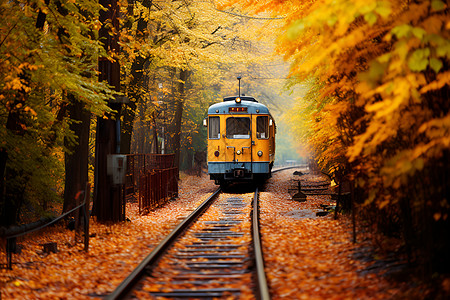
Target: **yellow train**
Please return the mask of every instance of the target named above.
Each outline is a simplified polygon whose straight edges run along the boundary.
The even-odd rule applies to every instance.
[[[211,105],[208,110],[208,115],[204,122],[208,132],[208,149],[207,153],[208,173],[217,185],[225,186],[232,182],[243,181],[263,181],[270,177],[275,157],[275,141],[276,127],[275,122],[267,107],[257,102],[255,98],[247,96],[226,97],[223,102]]]

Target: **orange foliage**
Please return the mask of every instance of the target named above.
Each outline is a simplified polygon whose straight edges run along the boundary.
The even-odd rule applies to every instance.
[[[450,106],[448,100],[450,81],[448,70],[450,54],[450,40],[447,2],[438,0],[413,2],[401,0],[367,1],[346,0],[288,1],[239,1],[229,0],[226,5],[236,4],[254,12],[267,11],[283,15],[285,21],[283,29],[275,33],[278,37],[277,52],[291,61],[291,76],[300,84],[308,84],[312,91],[303,99],[299,99],[300,113],[293,113],[292,118],[303,124],[294,128],[310,148],[323,169],[328,170],[344,166],[358,178],[358,184],[370,193],[365,204],[373,203],[381,208],[387,205],[396,205],[399,198],[413,198],[413,213],[428,200],[418,194],[409,195],[411,185],[416,186],[420,178],[428,178],[423,194],[432,195],[431,215],[442,215],[444,220],[448,220],[450,204],[444,190],[449,183],[444,174],[448,172],[448,157],[450,153]],[[430,179],[437,173],[438,180]]]

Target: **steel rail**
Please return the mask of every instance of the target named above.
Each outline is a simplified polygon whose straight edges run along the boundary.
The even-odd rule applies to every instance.
[[[258,299],[265,300],[271,300],[270,296],[264,269],[264,262],[261,242],[259,228],[259,192],[257,187],[254,194],[253,203],[253,207],[252,228],[255,257],[256,269],[258,291]]]
[[[259,226],[260,228],[259,219],[259,191],[257,187],[254,194],[253,202],[252,231],[255,256],[255,260],[257,280],[257,289],[258,299],[265,300],[269,300],[271,299],[268,286],[264,268],[264,260],[262,250],[261,240]],[[274,173],[285,170],[296,168],[299,166],[290,166],[277,169],[271,172]]]
[[[301,166],[287,166],[285,167],[281,167],[277,169],[273,170],[272,169],[272,173],[276,173],[277,172],[291,169],[302,168]]]
[[[179,236],[192,222],[194,220],[208,208],[214,198],[220,193],[221,189],[219,188],[210,196],[196,209],[187,217],[153,250],[132,272],[111,294],[106,297],[106,299],[120,299],[124,298],[141,278],[142,274],[146,271],[147,266],[155,263],[162,255],[165,250],[168,249]]]
[[[143,273],[147,271],[148,266],[156,263],[162,256],[164,251],[168,249],[173,243],[184,231],[188,227],[192,224],[192,222],[208,208],[212,201],[220,192],[222,188],[219,188],[211,195],[198,207],[188,216],[147,256],[113,292],[106,297],[106,299],[122,299],[128,295],[133,288],[141,279]],[[258,188],[256,188],[253,201],[253,216],[252,233],[254,242],[257,285],[257,289],[258,299],[267,300],[271,299],[269,294],[267,282],[264,269],[264,262],[261,245],[261,239],[259,231],[259,202],[258,197],[259,193]],[[298,168],[298,166],[290,166],[271,171],[274,173],[280,171],[294,168]]]

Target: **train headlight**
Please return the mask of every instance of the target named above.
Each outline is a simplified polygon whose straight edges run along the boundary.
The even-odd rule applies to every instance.
[[[240,103],[241,102],[241,98],[240,97],[236,97],[235,100],[236,103]]]
[[[241,154],[241,150],[237,150],[236,153],[238,155],[240,155]]]
[[[261,150],[257,152],[257,154],[260,158],[263,154],[263,153]]]
[[[218,157],[220,153],[218,153],[220,152],[216,150],[214,153],[215,156]]]

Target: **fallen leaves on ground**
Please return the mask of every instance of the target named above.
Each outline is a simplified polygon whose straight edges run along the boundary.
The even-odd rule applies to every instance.
[[[74,232],[60,226],[51,227],[36,234],[27,235],[17,242],[23,246],[21,254],[13,255],[13,270],[0,269],[0,291],[1,299],[58,299],[62,298],[83,299],[106,295],[112,292],[129,274],[176,225],[215,190],[215,185],[208,177],[182,176],[179,191],[179,198],[174,201],[170,201],[164,206],[155,210],[144,216],[139,215],[137,203],[127,203],[126,216],[132,221],[109,225],[98,223],[91,219],[90,230],[91,237],[88,254],[83,251],[83,243],[74,244]],[[48,242],[57,242],[58,252],[47,254],[43,253],[41,244]],[[5,259],[5,255],[1,252],[1,257]]]
[[[174,227],[206,198],[217,186],[206,176],[200,177],[182,175],[178,200],[172,201],[144,216],[139,216],[137,203],[127,203],[127,217],[132,221],[109,225],[102,224],[92,221],[90,229],[91,236],[89,252],[85,254],[80,243],[74,246],[74,232],[57,225],[18,241],[23,247],[21,255],[13,255],[13,270],[0,269],[0,290],[2,299],[84,299],[95,298],[111,293],[129,274]],[[352,244],[351,224],[344,216],[335,221],[331,216],[316,218],[314,213],[321,204],[332,204],[329,196],[316,195],[307,197],[307,201],[302,203],[291,200],[288,193],[289,181],[294,178],[291,170],[275,174],[268,182],[261,195],[261,227],[267,276],[272,299],[371,299],[402,298],[405,294],[405,287],[380,274],[369,270],[373,260],[358,259],[356,254],[364,248],[371,248],[367,243]],[[58,253],[43,254],[41,243],[58,242]],[[416,291],[409,293],[419,299],[421,294]]]
[[[290,199],[288,192],[289,185],[292,178],[292,170],[278,173],[266,184],[266,191],[261,193],[260,213],[261,217],[261,232],[266,273],[272,299],[384,299],[401,298],[405,295],[405,291],[408,287],[391,281],[383,275],[368,271],[374,260],[368,259],[357,259],[357,254],[363,248],[371,247],[366,243],[353,243],[351,222],[343,215],[336,221],[332,216],[316,217],[314,212],[320,210],[319,205],[324,204],[328,205],[332,202],[329,195],[320,195],[308,196],[306,202],[298,202]],[[302,180],[314,182],[320,180],[317,175],[303,176]],[[415,296],[420,298],[420,290],[414,290]],[[312,214],[303,214],[305,210],[313,212]]]

